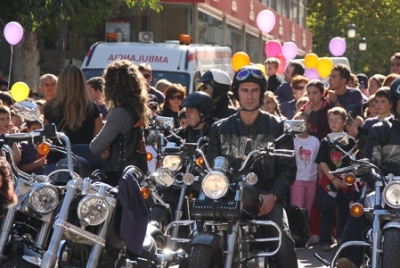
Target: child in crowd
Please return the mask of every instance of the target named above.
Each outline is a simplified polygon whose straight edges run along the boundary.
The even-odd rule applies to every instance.
[[[264,63],[268,78],[268,83],[267,90],[273,92],[282,84],[282,80],[280,78],[277,74],[278,68],[281,63],[279,59],[274,57],[269,57]]]
[[[377,116],[366,119],[363,125],[363,128],[370,129],[371,129],[374,124],[384,119],[392,116],[391,111],[390,97],[389,93],[390,89],[389,87],[381,87],[375,94],[374,104],[376,108],[376,110],[378,114]]]
[[[309,115],[304,112],[299,112],[293,117],[296,119],[304,120],[306,124],[306,132],[301,134],[297,134],[294,139],[294,146],[296,157],[297,168],[296,179],[291,188],[291,204],[306,209],[310,215],[311,210],[315,197],[318,174],[317,164],[315,162],[320,143],[316,137],[309,135],[308,132],[311,126]]]
[[[17,196],[14,191],[13,184],[11,178],[11,174],[10,170],[9,165],[6,159],[2,157],[0,157],[0,199],[1,207],[4,208],[9,208],[16,205],[18,203],[18,199]],[[0,209],[0,213],[2,216],[3,212],[3,209]]]
[[[366,108],[364,110],[364,118],[372,118],[377,116],[378,114],[376,105],[375,100],[375,94],[371,94],[373,95],[370,95],[366,105]]]
[[[32,143],[32,141],[25,141],[20,143],[21,151],[21,160],[18,167],[23,171],[29,174],[44,175],[45,173],[44,168],[47,162],[46,156],[39,155],[36,149]],[[42,127],[41,122],[37,121],[26,121],[26,128],[27,132],[31,132]]]
[[[302,97],[296,101],[296,113],[300,111],[300,110],[309,100],[310,99],[306,96],[304,96]]]
[[[179,120],[180,124],[180,128],[182,129],[187,127],[186,109],[187,108],[182,108],[184,109],[181,109],[178,115]]]
[[[353,201],[353,192],[341,178],[339,175],[333,175],[328,172],[333,171],[338,168],[348,166],[350,163],[349,158],[341,151],[328,141],[328,137],[325,137],[322,141],[317,155],[316,162],[322,172],[317,190],[317,207],[319,211],[321,219],[320,236],[321,250],[325,251],[329,251],[333,242],[331,238],[331,229],[335,224],[335,212],[337,207],[340,217],[340,222],[341,226],[336,226],[336,236],[340,237],[339,231],[343,230],[343,228],[349,215],[349,206],[351,201]],[[347,114],[346,110],[340,107],[334,107],[328,111],[328,121],[330,129],[332,133],[343,133],[347,118]],[[355,148],[356,142],[353,138],[349,137],[349,144],[340,146],[344,151],[348,152]]]
[[[11,113],[9,107],[8,107],[4,105],[0,105],[0,134],[6,134],[15,133],[19,132],[18,128],[14,126],[11,122]],[[18,143],[14,143],[10,144],[11,148],[12,148],[14,161],[16,165],[18,165],[21,159],[21,153],[18,147]]]

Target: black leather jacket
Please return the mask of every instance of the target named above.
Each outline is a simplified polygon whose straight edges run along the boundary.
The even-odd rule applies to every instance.
[[[370,130],[369,133],[363,154],[363,157],[370,159],[372,163],[373,163],[380,167],[385,174],[392,173],[396,175],[400,175],[400,138],[399,140],[400,132],[400,122],[393,118],[376,123]]]
[[[239,113],[235,115],[217,122],[213,125],[210,131],[207,158],[210,164],[215,157],[219,156],[223,156],[227,158],[233,168],[238,169],[246,155],[253,150],[266,147],[267,143],[272,141],[280,136],[283,132],[283,122],[281,118],[274,116],[262,111],[261,110],[252,127],[246,127],[240,117]],[[296,163],[294,157],[268,156],[259,161],[253,171],[258,175],[259,179],[257,186],[260,194],[265,194],[269,193],[274,194],[281,200],[284,200],[289,188],[294,182],[296,175]],[[293,137],[285,137],[276,144],[276,149],[294,149]]]
[[[215,111],[214,112],[213,118],[217,120],[229,117],[230,116],[237,113],[237,109],[231,106],[229,106],[229,100],[227,96],[223,96],[219,101],[215,103],[216,107]]]

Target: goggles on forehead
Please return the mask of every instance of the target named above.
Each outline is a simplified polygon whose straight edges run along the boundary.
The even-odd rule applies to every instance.
[[[250,75],[258,79],[262,79],[264,76],[263,72],[259,69],[243,69],[239,71],[236,76],[236,80],[241,81],[243,81],[247,79]]]

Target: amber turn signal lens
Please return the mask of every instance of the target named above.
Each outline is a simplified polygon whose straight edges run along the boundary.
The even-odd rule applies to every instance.
[[[359,217],[363,215],[364,213],[364,208],[362,204],[358,203],[355,203],[351,205],[350,210],[351,215],[355,217]]]
[[[44,142],[40,143],[37,147],[37,152],[39,155],[43,155],[43,156],[48,154],[50,151],[50,145],[48,143]]]
[[[145,187],[141,187],[140,190],[144,199],[148,199],[150,195],[150,193],[149,189]]]
[[[201,166],[203,165],[204,161],[205,160],[201,157],[197,157],[196,161],[196,165]]]
[[[344,179],[345,183],[349,186],[353,185],[355,183],[356,179],[355,175],[353,173],[349,173],[345,175]]]
[[[151,161],[153,159],[153,155],[149,152],[147,152],[146,155],[147,161]]]

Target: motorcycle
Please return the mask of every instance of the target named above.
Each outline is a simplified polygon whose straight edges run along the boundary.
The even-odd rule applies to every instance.
[[[333,174],[340,174],[349,186],[357,182],[365,183],[360,199],[365,201],[362,203],[354,203],[350,208],[351,215],[355,217],[360,217],[364,215],[368,218],[371,223],[371,227],[363,234],[364,241],[351,241],[343,243],[336,251],[331,261],[326,260],[317,253],[315,253],[315,257],[323,264],[330,267],[335,268],[340,252],[347,247],[362,247],[367,249],[365,257],[367,267],[376,268],[385,268],[398,267],[400,262],[400,256],[397,251],[400,247],[400,198],[398,194],[400,183],[400,176],[394,176],[389,170],[385,172],[390,174],[386,176],[382,169],[373,164],[367,159],[356,160],[352,153],[341,151],[351,159],[351,166],[340,168],[330,173]],[[330,142],[334,144],[346,144],[346,134],[330,135]]]
[[[63,133],[57,132],[54,125],[46,125],[42,129],[27,133],[5,134],[0,137],[0,143],[1,145],[19,141],[30,141],[37,143],[38,153],[45,156],[50,150],[50,145],[44,141],[49,138],[57,138],[63,140],[67,145],[67,169],[61,170],[57,170],[48,176],[31,174],[33,175],[29,175],[19,170],[14,163],[12,155],[12,150],[7,146],[2,146],[2,151],[6,151],[7,158],[10,164],[13,175],[15,179],[15,192],[18,197],[18,205],[7,210],[4,217],[1,225],[0,242],[0,251],[2,255],[1,262],[3,267],[35,267],[40,266],[43,252],[47,246],[48,236],[51,231],[51,225],[55,211],[60,203],[63,189],[52,184],[51,177],[60,172],[67,172],[73,177],[77,176],[73,169],[71,152],[69,149],[69,139]],[[28,102],[20,102],[15,104],[14,108],[16,113],[27,120],[38,120],[40,113],[35,104]]]
[[[159,228],[164,232],[168,224],[172,221],[178,221],[183,218],[190,219],[189,210],[189,202],[197,190],[189,189],[187,185],[183,183],[183,175],[192,172],[192,157],[195,151],[200,145],[202,140],[199,141],[199,144],[193,144],[187,143],[174,133],[172,129],[174,123],[173,118],[159,116],[155,118],[155,123],[158,131],[151,134],[157,141],[157,161],[159,168],[149,177],[157,183],[156,187],[150,187],[152,196],[154,197],[155,201],[150,214],[150,222]],[[167,131],[173,135],[177,143],[168,141],[163,134],[163,131]],[[178,228],[173,228],[171,236],[175,238],[178,234]],[[188,230],[184,236],[187,237],[191,230]]]
[[[203,162],[205,166],[201,183],[201,192],[199,198],[193,200],[190,210],[193,221],[182,221],[183,224],[194,224],[194,237],[191,242],[191,251],[188,259],[189,267],[244,267],[250,260],[255,260],[257,267],[269,267],[269,257],[273,256],[279,249],[281,245],[282,232],[280,228],[275,222],[267,220],[255,220],[261,204],[258,192],[255,186],[258,180],[257,175],[251,170],[258,160],[268,155],[294,157],[294,150],[276,149],[275,144],[285,136],[304,132],[305,126],[303,120],[286,120],[285,125],[285,133],[273,141],[269,142],[266,147],[250,152],[237,170],[230,168],[228,160],[222,156],[215,158],[212,168],[208,163],[202,150],[196,148],[196,153],[202,157],[196,159],[198,164]],[[277,236],[265,237],[260,237],[260,227],[268,228],[274,232]],[[193,176],[186,176],[185,183],[190,184],[197,179]],[[173,224],[182,224],[178,222]]]

